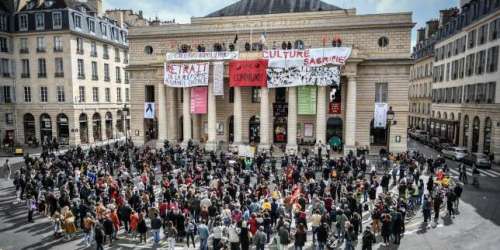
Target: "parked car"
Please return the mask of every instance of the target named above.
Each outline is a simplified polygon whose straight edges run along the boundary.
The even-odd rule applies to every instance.
[[[437,149],[439,145],[440,144],[444,142],[438,137],[431,137],[430,139],[429,146],[430,146],[435,149]]]
[[[474,165],[479,168],[491,168],[491,162],[488,157],[488,156],[482,153],[470,153],[465,156],[462,161],[466,164],[472,166]]]
[[[467,154],[467,149],[462,147],[447,147],[442,150],[442,155],[445,157],[458,161],[462,160]]]
[[[416,139],[421,142],[422,142],[426,140],[428,136],[428,132],[426,131],[420,130],[422,131],[419,131],[416,135]]]
[[[435,149],[439,152],[440,152],[444,149],[451,147],[455,146],[454,145],[446,142],[442,143],[440,143],[436,145],[435,144]]]

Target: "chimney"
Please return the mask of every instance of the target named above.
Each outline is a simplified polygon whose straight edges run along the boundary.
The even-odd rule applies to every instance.
[[[430,38],[438,29],[439,25],[439,20],[431,20],[426,22],[426,26],[425,31],[426,29],[426,33],[425,35],[426,39]]]
[[[425,30],[426,32],[425,28],[421,28],[417,30],[417,43],[420,42],[424,41],[426,37],[425,36]]]
[[[451,9],[440,10],[440,20],[439,27],[442,27],[446,25],[450,20],[451,22],[452,17],[455,16],[456,13],[458,13],[458,9],[456,8],[449,8]]]
[[[119,26],[122,28],[124,28],[124,13],[123,11],[119,11],[118,22],[119,22]]]
[[[23,7],[25,7],[29,1],[30,0],[15,0],[15,5],[14,7],[16,11],[20,11]]]
[[[96,8],[96,12],[98,16],[102,16],[104,12],[103,13],[103,9],[102,4],[103,0],[87,0],[87,2],[88,2],[90,6],[94,6]]]

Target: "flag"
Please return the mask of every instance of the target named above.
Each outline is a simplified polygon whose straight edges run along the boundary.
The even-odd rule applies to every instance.
[[[238,34],[236,34],[234,39],[233,44],[236,44],[238,40]]]
[[[261,35],[260,40],[261,44],[265,44],[266,42],[266,37],[267,35],[264,31]]]

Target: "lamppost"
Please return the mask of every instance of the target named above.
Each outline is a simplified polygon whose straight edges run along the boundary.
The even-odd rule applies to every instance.
[[[388,126],[386,137],[387,137],[386,141],[387,143],[388,151],[390,151],[390,138],[391,126],[397,124],[397,121],[394,120],[395,116],[395,112],[393,110],[392,106],[390,106],[388,111],[387,112],[387,128]]]
[[[128,133],[127,124],[126,125],[127,118],[129,114],[129,109],[127,105],[128,104],[124,104],[124,105],[122,109],[122,128],[125,134],[125,138],[127,143],[129,139],[128,137]]]

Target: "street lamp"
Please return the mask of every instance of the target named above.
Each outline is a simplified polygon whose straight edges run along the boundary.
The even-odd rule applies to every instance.
[[[127,105],[128,104],[124,104],[123,108],[122,109],[122,128],[125,134],[126,143],[129,140],[128,135],[126,121],[129,114],[129,109]]]
[[[388,111],[387,112],[387,128],[388,126],[386,137],[387,137],[386,141],[388,145],[388,149],[389,151],[390,141],[390,134],[391,126],[397,124],[397,121],[394,120],[395,116],[395,112],[393,110],[392,106],[390,106]]]

